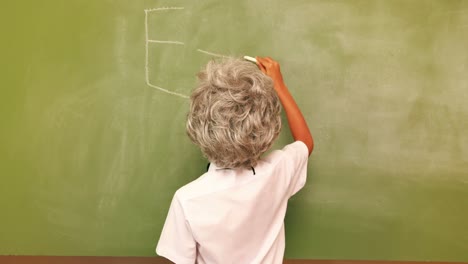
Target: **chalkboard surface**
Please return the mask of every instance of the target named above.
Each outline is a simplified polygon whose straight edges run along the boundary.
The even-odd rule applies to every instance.
[[[206,163],[198,149],[185,136],[184,124],[188,106],[188,96],[195,83],[195,73],[209,60],[220,56],[269,55],[280,61],[285,80],[304,113],[316,140],[316,148],[310,160],[307,185],[290,203],[286,223],[288,258],[468,261],[468,1],[370,1],[247,1],[123,1],[86,1],[32,0],[2,2],[1,15],[0,182],[0,254],[41,255],[152,255],[174,191],[203,173]],[[292,141],[286,125],[274,148],[279,148]]]

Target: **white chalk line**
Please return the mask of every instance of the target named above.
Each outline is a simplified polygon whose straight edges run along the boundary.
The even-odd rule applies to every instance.
[[[218,57],[222,57],[226,58],[229,57],[221,54],[219,54],[215,53],[200,49],[197,49],[197,51],[198,51],[205,54]]]
[[[175,10],[180,10],[185,8],[183,7],[161,7],[159,8],[145,9],[145,12],[153,12],[158,11]]]
[[[145,44],[145,77],[147,85],[151,87],[159,90],[166,93],[181,97],[182,98],[190,98],[186,95],[185,95],[175,92],[170,91],[161,87],[151,84],[149,80],[149,47],[148,43],[152,42],[161,43],[180,44],[184,45],[183,44],[182,42],[174,41],[162,41],[151,40],[149,39],[148,24],[148,13],[153,11],[170,10],[174,10],[183,9],[183,7],[161,7],[163,8],[145,9],[145,35],[146,39]]]
[[[180,41],[164,40],[157,40],[149,39],[148,20],[148,13],[158,11],[177,10],[184,9],[184,7],[160,7],[162,8],[145,9],[145,33],[146,39],[145,46],[146,50],[145,57],[145,65],[146,81],[147,85],[151,87],[172,95],[178,96],[182,98],[190,98],[186,95],[182,94],[168,90],[159,86],[154,85],[150,83],[149,78],[149,47],[148,43],[171,44],[180,45],[184,45],[186,44]],[[200,49],[197,49],[197,51],[211,56],[226,58],[227,56]]]
[[[175,92],[173,92],[158,86],[151,84],[147,79],[147,85],[151,87],[167,93],[170,94],[181,97],[181,98],[185,98],[188,99],[189,97],[189,96]]]
[[[185,43],[178,41],[162,40],[147,40],[147,42],[152,43],[157,43],[168,44],[172,44],[185,45]]]

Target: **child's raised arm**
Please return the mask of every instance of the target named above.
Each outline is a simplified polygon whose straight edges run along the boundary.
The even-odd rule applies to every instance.
[[[298,141],[302,141],[307,147],[310,155],[312,152],[314,145],[314,141],[306,122],[301,112],[292,96],[289,91],[287,87],[284,83],[282,75],[280,69],[279,63],[269,57],[256,57],[258,66],[264,73],[272,78],[274,82],[274,87],[286,113],[290,129],[293,136],[294,140]]]

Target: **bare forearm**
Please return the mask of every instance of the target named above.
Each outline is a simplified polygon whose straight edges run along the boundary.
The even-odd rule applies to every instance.
[[[287,88],[283,83],[275,83],[275,87],[276,91],[286,113],[287,118],[288,122],[293,138],[297,141],[301,141],[305,143],[309,151],[309,156],[313,149],[314,145],[314,141],[306,122],[301,112],[294,99]]]
[[[305,143],[309,151],[309,156],[313,150],[314,144],[313,139],[306,122],[300,110],[285,84],[281,73],[279,63],[275,61],[269,57],[256,57],[258,65],[261,71],[271,77],[274,83],[274,87],[286,113],[291,132],[295,141],[299,140]]]

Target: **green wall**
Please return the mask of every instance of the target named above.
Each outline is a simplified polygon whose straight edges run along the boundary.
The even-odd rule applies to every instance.
[[[417,260],[468,261],[468,1],[445,0],[393,1],[247,1],[188,1],[60,0],[26,1],[4,1],[1,8],[0,149],[0,254],[41,255],[152,255],[174,191],[203,173],[206,164],[199,151],[185,136],[184,123],[189,104],[186,98],[195,82],[195,72],[212,57],[202,51],[227,55],[269,55],[280,61],[286,82],[304,113],[316,140],[316,148],[310,160],[307,186],[290,203],[286,222],[287,258]],[[280,147],[292,140],[286,125],[275,147]],[[180,9],[144,10],[161,7],[184,7]],[[172,44],[151,41],[176,41]]]

